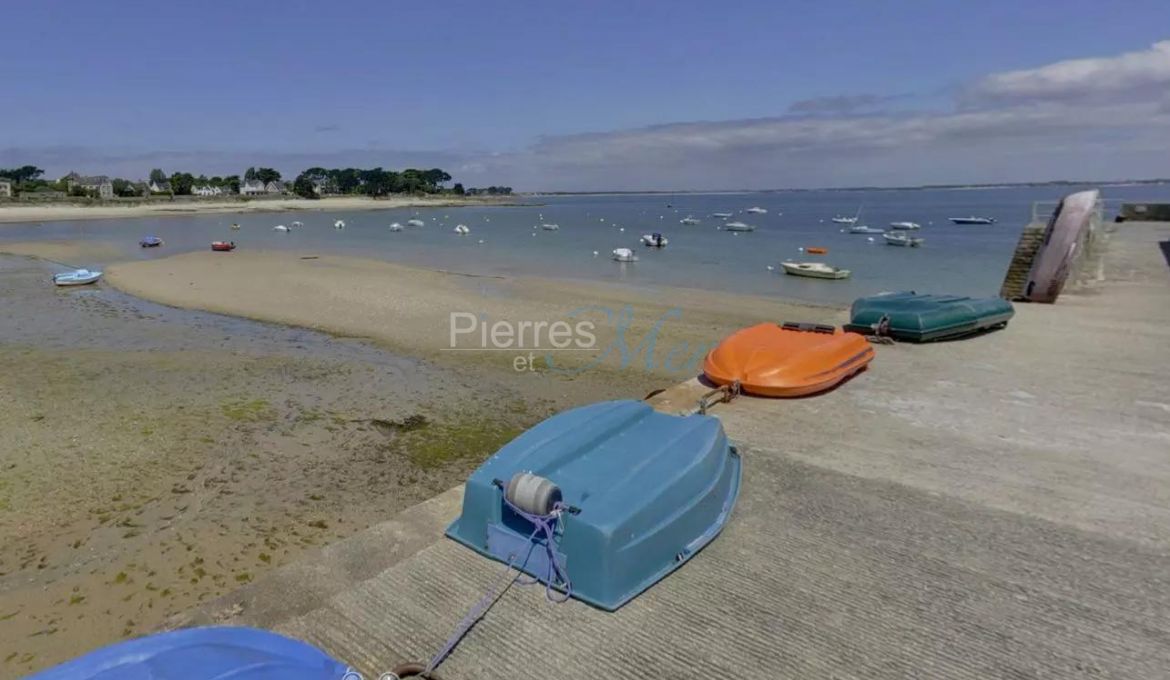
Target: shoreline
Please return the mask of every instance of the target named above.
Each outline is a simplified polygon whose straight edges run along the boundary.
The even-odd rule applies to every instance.
[[[153,217],[186,216],[206,214],[249,214],[254,213],[348,211],[371,211],[418,207],[423,208],[522,205],[524,201],[515,197],[392,197],[376,199],[356,196],[345,196],[309,200],[291,197],[230,200],[199,200],[154,201],[136,204],[109,203],[88,205],[68,203],[32,204],[16,203],[0,205],[0,224],[15,224],[51,221],[72,221]]]

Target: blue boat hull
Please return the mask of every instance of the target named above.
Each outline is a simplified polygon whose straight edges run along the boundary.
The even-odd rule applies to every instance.
[[[449,527],[446,535],[484,555],[503,562],[513,561],[525,573],[547,582],[548,558],[542,543],[531,538],[533,525],[505,505],[500,484],[519,472],[530,472],[558,484],[565,504],[577,511],[560,516],[556,550],[572,581],[572,596],[605,610],[615,610],[679,567],[714,539],[727,522],[738,496],[742,472],[740,457],[726,437],[718,420],[701,414],[683,417],[660,414],[641,401],[612,401],[585,406],[555,416],[530,429],[492,456],[467,480],[462,514]]]

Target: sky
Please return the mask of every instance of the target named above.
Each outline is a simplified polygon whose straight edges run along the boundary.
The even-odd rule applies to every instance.
[[[274,166],[290,178],[305,167],[442,167],[467,186],[508,185],[519,191],[762,189],[1170,177],[1170,3],[1165,0],[1035,2],[979,0],[665,2],[541,1],[411,3],[370,0],[168,3],[39,1],[7,4],[0,13],[0,168],[34,163],[53,177],[72,171],[142,178],[153,168],[208,174],[240,174],[249,166]]]

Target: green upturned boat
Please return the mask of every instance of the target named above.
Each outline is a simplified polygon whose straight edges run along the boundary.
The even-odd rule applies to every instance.
[[[876,334],[913,342],[927,342],[955,338],[1005,326],[1015,313],[1010,301],[995,297],[975,298],[962,296],[921,294],[909,291],[883,294],[857,299],[851,306],[851,321],[844,326],[844,330],[869,335]]]

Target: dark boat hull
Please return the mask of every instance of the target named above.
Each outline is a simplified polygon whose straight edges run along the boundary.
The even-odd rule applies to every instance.
[[[850,322],[844,326],[845,330],[865,334],[880,332],[896,339],[913,342],[926,342],[956,338],[1007,325],[1015,312],[1010,302],[999,298],[975,298],[960,296],[917,294],[911,291],[860,298],[852,304]]]

